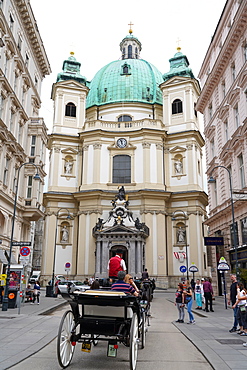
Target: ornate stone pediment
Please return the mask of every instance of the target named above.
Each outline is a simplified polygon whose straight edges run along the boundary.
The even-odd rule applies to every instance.
[[[227,117],[229,113],[229,104],[228,104],[224,106],[219,110],[218,116],[219,118],[220,119],[222,120]]]
[[[229,95],[228,99],[228,103],[231,105],[235,105],[239,99],[240,97],[240,88],[238,87],[234,89]]]
[[[76,154],[74,155],[78,154],[78,150],[75,149],[71,147],[67,147],[69,148],[66,148],[60,151],[64,154]]]
[[[184,152],[187,150],[185,148],[178,146],[175,147],[171,149],[170,148],[170,153],[174,153],[172,154],[176,153],[179,153]]]

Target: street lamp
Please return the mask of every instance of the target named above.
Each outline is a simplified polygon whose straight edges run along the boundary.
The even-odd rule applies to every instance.
[[[68,213],[66,218],[69,220],[72,219],[71,214],[67,208],[60,208],[55,215],[56,216],[56,220],[55,237],[54,248],[53,263],[52,280],[52,296],[55,297],[55,287],[54,283],[55,277],[55,271],[56,253],[57,235],[58,221],[59,212],[62,210],[66,210],[67,212]]]
[[[185,228],[185,239],[184,237],[186,252],[186,262],[187,276],[187,280],[189,280],[188,262],[188,251],[187,247],[188,247],[187,243],[187,239],[186,224],[186,219],[187,217],[184,211],[182,210],[177,210],[173,212],[172,217],[172,221],[173,221],[177,220],[176,213],[182,213],[184,218]]]
[[[7,274],[5,290],[2,303],[2,311],[7,311],[8,309],[8,294],[9,290],[10,272],[10,268],[12,253],[13,243],[14,233],[15,219],[17,204],[17,197],[19,181],[20,170],[23,166],[27,165],[31,165],[37,168],[37,172],[32,179],[37,180],[41,180],[40,176],[38,172],[38,166],[34,163],[26,162],[19,166],[17,176],[16,182],[15,195],[13,213],[12,221],[11,236],[10,243],[9,256],[7,270]]]
[[[231,207],[232,216],[233,232],[233,241],[235,253],[236,263],[236,275],[238,280],[238,264],[237,245],[237,238],[235,224],[234,210],[233,195],[232,186],[231,173],[228,168],[222,165],[217,165],[219,166],[216,166],[212,169],[210,177],[208,181],[208,183],[215,183],[216,181],[212,176],[212,172],[217,168],[223,168],[228,172],[229,178],[230,191]]]

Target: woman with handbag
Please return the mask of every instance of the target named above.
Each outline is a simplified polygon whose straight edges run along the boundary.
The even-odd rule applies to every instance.
[[[185,282],[186,288],[183,293],[184,295],[184,301],[187,306],[188,316],[189,314],[189,320],[188,324],[195,324],[195,320],[193,315],[192,312],[193,296],[193,292],[191,287],[190,284],[189,280],[186,280],[186,284]]]

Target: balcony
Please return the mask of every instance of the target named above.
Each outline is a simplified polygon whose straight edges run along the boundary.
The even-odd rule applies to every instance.
[[[147,128],[152,129],[156,129],[160,130],[165,128],[165,126],[162,122],[161,120],[155,120],[146,118],[146,119],[139,120],[127,122],[105,121],[98,120],[85,122],[85,125],[83,131],[89,131],[97,129],[112,131],[118,131],[120,132],[128,130],[129,131],[134,131],[140,129]]]

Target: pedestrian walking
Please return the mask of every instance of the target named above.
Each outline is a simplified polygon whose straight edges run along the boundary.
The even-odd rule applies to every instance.
[[[37,304],[39,305],[40,289],[40,284],[37,280],[37,282],[35,282],[33,290],[33,300],[32,304],[34,304],[37,298]]]
[[[196,280],[195,289],[195,297],[197,306],[196,309],[198,309],[202,310],[202,303],[203,289],[203,285],[201,283],[200,279],[198,279]]]
[[[187,309],[189,317],[189,322],[186,324],[195,324],[195,320],[193,315],[192,313],[193,297],[193,293],[192,288],[190,284],[189,280],[186,280],[186,290],[183,291],[184,299],[185,304],[187,305]]]
[[[237,285],[238,285],[236,276],[235,274],[231,274],[230,277],[232,284],[231,282],[230,291],[230,296],[228,301],[228,305],[232,304],[232,308],[234,306],[236,302],[237,292]],[[233,327],[228,331],[231,332],[236,332],[237,330],[238,325],[237,314],[238,309],[236,305],[233,309],[234,319]]]
[[[184,323],[184,306],[185,308],[184,302],[183,285],[184,284],[180,283],[179,282],[177,290],[175,294],[175,304],[178,310],[179,315],[178,320],[175,321],[179,323]]]
[[[203,289],[205,301],[205,311],[208,312],[209,312],[208,305],[210,306],[210,311],[213,312],[214,312],[212,305],[213,295],[213,289],[211,284],[207,277],[205,280],[203,284]]]
[[[237,307],[237,312],[236,317],[238,321],[240,329],[241,330],[237,333],[240,334],[242,336],[247,336],[247,331],[246,312],[246,308],[247,300],[246,289],[245,289],[243,284],[242,283],[238,283],[237,286],[237,292],[236,303],[232,306],[233,308]]]

